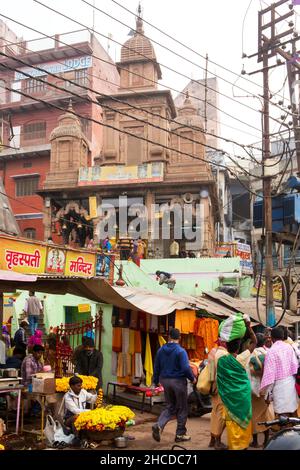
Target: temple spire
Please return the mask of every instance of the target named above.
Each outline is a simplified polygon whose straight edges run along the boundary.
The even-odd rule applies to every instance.
[[[144,34],[143,21],[141,16],[142,12],[141,3],[139,2],[138,8],[137,13],[138,11],[138,15],[136,19],[136,32],[140,34]]]

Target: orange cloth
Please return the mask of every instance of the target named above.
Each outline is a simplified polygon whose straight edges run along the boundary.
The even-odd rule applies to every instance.
[[[193,333],[194,331],[194,323],[196,319],[196,312],[193,310],[176,310],[175,324],[175,328],[178,328],[181,332],[182,334],[186,334]]]
[[[218,321],[210,318],[201,318],[195,320],[194,327],[194,334],[199,337],[203,338],[204,343],[204,347],[206,347],[209,351],[215,347],[218,336],[218,331],[219,325]]]
[[[121,352],[122,350],[122,328],[118,327],[114,327],[113,330],[112,346],[112,350],[115,352]]]
[[[134,352],[137,353],[141,353],[142,351],[141,336],[140,331],[135,331],[135,341]]]

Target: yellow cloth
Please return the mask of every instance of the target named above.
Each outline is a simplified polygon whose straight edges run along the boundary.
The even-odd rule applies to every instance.
[[[129,348],[128,353],[130,354],[134,354],[135,352],[135,331],[131,329],[129,331]]]
[[[153,370],[153,366],[151,349],[150,342],[149,333],[147,333],[146,341],[145,358],[144,364],[144,368],[146,372],[146,384],[147,386],[151,386],[152,382]]]
[[[159,334],[158,338],[159,344],[161,348],[165,343],[166,345],[166,340],[161,336]]]
[[[227,435],[228,449],[231,450],[240,450],[247,449],[252,439],[252,421],[250,421],[246,429],[244,429],[235,422],[231,420],[226,409],[225,410],[225,415]]]

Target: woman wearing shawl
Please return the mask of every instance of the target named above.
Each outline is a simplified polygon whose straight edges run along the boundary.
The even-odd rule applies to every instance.
[[[227,350],[230,353],[219,358],[217,368],[217,383],[218,391],[224,406],[226,427],[228,440],[228,446],[229,450],[246,450],[250,443],[252,435],[252,422],[251,385],[246,371],[237,358],[241,343],[241,339],[236,339],[227,343]]]

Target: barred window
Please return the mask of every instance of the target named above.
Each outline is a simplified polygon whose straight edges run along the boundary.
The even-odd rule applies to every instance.
[[[15,182],[16,184],[16,197],[19,197],[33,195],[35,194],[38,188],[39,180],[39,176],[25,176],[27,177],[16,178]]]
[[[46,84],[36,80],[37,79],[27,79],[26,81],[25,79],[24,92],[30,94],[35,94],[40,93],[46,90],[47,85]],[[43,80],[46,80],[44,79],[46,78],[42,77]]]
[[[24,140],[33,140],[43,138],[47,137],[46,136],[46,122],[34,122],[36,123],[25,124],[23,127],[23,136]]]
[[[23,233],[26,238],[31,239],[36,239],[36,229],[32,228],[28,228],[24,229]]]

